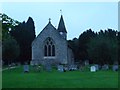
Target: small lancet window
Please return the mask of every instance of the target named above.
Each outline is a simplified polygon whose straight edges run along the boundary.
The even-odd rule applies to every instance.
[[[44,56],[47,56],[47,46],[45,44],[44,49]]]
[[[52,45],[52,56],[55,56],[55,47],[56,46]]]

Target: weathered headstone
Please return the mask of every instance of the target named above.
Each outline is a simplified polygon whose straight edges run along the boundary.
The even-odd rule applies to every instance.
[[[64,71],[64,72],[68,71],[68,67],[66,66],[63,67]]]
[[[96,70],[99,70],[99,65],[97,64],[93,65],[95,66]]]
[[[15,63],[11,63],[11,66],[15,66]]]
[[[24,72],[29,72],[29,65],[26,64],[22,67],[24,67]]]
[[[74,65],[74,70],[77,70],[77,65]]]
[[[84,64],[85,62],[85,66],[88,66],[89,64],[89,60],[85,60]]]
[[[109,68],[110,67],[106,64],[105,63],[102,67],[102,70],[108,70]]]
[[[46,63],[45,66],[46,71],[50,72],[52,69],[51,64],[50,63]]]
[[[95,66],[91,66],[90,69],[91,72],[96,72],[96,67]]]
[[[77,65],[70,65],[69,67],[69,71],[77,70]]]
[[[58,65],[58,71],[63,72],[64,70],[63,69],[63,65]]]
[[[69,71],[72,71],[72,65],[69,65]]]
[[[34,64],[32,60],[30,63],[31,66],[34,66]]]
[[[118,65],[113,65],[113,71],[118,71]]]

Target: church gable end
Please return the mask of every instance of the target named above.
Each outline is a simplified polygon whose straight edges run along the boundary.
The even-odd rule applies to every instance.
[[[50,61],[51,63],[58,62],[62,64],[67,64],[69,60],[68,59],[68,51],[67,40],[64,38],[63,37],[60,33],[62,31],[64,34],[65,33],[66,36],[67,34],[64,24],[63,20],[63,16],[61,20],[60,18],[60,22],[58,27],[59,29],[60,30],[57,29],[56,31],[56,28],[52,25],[50,21],[49,22],[45,27],[36,38],[33,42],[32,45],[32,61],[30,62],[42,64],[46,62],[46,61]],[[62,30],[64,29],[66,31],[63,31]],[[61,26],[61,28],[59,27]],[[60,28],[61,29],[62,29],[61,31]]]

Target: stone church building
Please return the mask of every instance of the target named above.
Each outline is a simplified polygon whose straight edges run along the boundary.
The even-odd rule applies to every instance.
[[[58,27],[57,29],[52,25],[50,19],[47,25],[45,27],[40,33],[34,40],[32,43],[32,59],[31,63],[34,64],[44,64],[48,62],[48,63],[55,64],[53,63],[65,64],[70,65],[74,63],[74,59],[72,51],[68,46],[67,39],[67,31],[64,23],[63,16],[61,15]]]

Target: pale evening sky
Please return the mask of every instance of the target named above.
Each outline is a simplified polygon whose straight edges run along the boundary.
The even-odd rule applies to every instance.
[[[116,2],[22,2],[13,2],[7,3],[9,2],[5,2],[1,4],[2,9],[2,13],[4,13],[11,17],[12,18],[21,22],[26,21],[28,21],[27,20],[29,16],[32,17],[35,23],[35,31],[37,36],[41,31],[47,24],[48,23],[48,19],[51,18],[51,23],[57,28],[61,16],[60,9],[62,9],[62,13],[65,24],[68,34],[68,39],[72,39],[75,37],[77,37],[78,38],[81,33],[86,30],[91,28],[95,32],[100,30],[100,29],[104,30],[110,28],[117,30],[118,30],[118,3]]]

